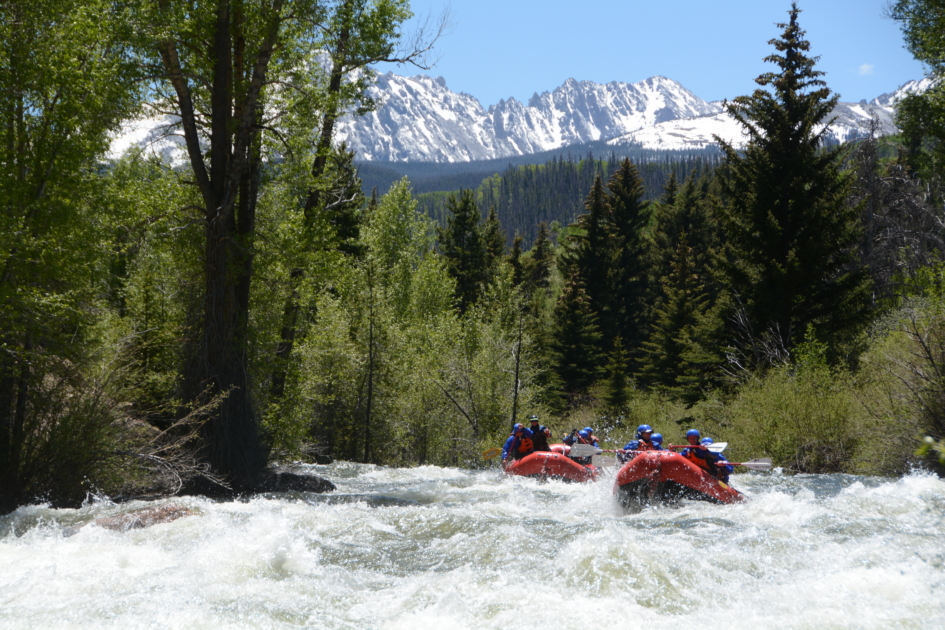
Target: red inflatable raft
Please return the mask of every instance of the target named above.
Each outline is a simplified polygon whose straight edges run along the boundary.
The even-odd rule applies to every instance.
[[[567,456],[568,447],[556,444],[551,446],[552,451],[536,451],[518,460],[512,461],[505,469],[506,474],[556,479],[579,482],[592,481],[596,480],[600,470],[593,466],[583,466]]]
[[[693,499],[728,504],[745,500],[744,495],[710,474],[678,453],[669,451],[648,451],[638,453],[617,472],[614,492],[623,507],[632,508],[654,503],[670,503],[683,499]]]

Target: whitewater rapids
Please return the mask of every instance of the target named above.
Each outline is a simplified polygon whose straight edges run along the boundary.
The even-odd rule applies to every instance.
[[[594,484],[541,483],[488,470],[424,467],[405,469],[338,463],[309,469],[339,486],[334,494],[269,494],[241,502],[219,502],[193,497],[172,498],[157,504],[192,511],[191,515],[144,529],[114,531],[94,522],[156,504],[92,501],[77,511],[25,506],[0,520],[0,628],[321,628],[334,629],[497,628],[685,629],[705,626],[716,630],[945,628],[945,480],[919,473],[896,479],[834,475],[740,474],[731,483],[751,499],[737,506],[687,502],[676,508],[649,508],[637,514],[623,514],[612,497],[612,476]]]

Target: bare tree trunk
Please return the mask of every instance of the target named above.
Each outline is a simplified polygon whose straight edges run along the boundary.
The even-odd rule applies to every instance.
[[[518,403],[520,383],[520,372],[523,326],[524,308],[519,308],[519,317],[518,336],[515,355],[515,360],[514,383],[512,412],[511,423],[513,427],[516,423],[517,419]]]

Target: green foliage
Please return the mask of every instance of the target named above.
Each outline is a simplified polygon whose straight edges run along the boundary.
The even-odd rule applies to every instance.
[[[935,205],[940,205],[943,197],[942,188],[942,170],[945,165],[945,88],[941,80],[945,75],[945,41],[942,34],[945,29],[945,11],[939,2],[927,0],[897,0],[888,7],[889,15],[900,23],[909,51],[930,70],[930,78],[937,80],[923,94],[910,94],[897,104],[896,121],[901,131],[906,149],[906,161],[912,173],[921,175],[930,186]]]
[[[95,462],[78,453],[68,458],[63,451],[71,430],[76,432],[76,446],[87,438],[91,448],[107,440],[108,421],[95,411],[57,410],[52,400],[62,403],[64,398],[55,396],[48,379],[62,379],[72,370],[56,366],[81,365],[89,349],[88,333],[106,281],[108,252],[107,218],[96,213],[95,205],[103,190],[95,168],[107,149],[109,130],[133,111],[136,101],[138,71],[123,40],[128,34],[122,9],[112,3],[89,0],[52,1],[5,2],[0,7],[0,115],[4,122],[0,134],[0,296],[0,510],[36,498],[36,493],[50,484],[36,479],[61,479],[94,472]]]
[[[607,378],[605,382],[605,388],[604,401],[610,417],[618,417],[625,414],[629,398],[629,380],[627,375],[628,361],[628,356],[623,346],[622,339],[618,336],[615,340],[613,348],[609,355],[608,362],[606,368]]]
[[[646,310],[647,262],[646,257],[648,246],[647,231],[651,218],[651,209],[649,204],[643,201],[645,192],[643,183],[637,168],[626,158],[611,178],[607,186],[609,194],[608,209],[616,239],[615,274],[613,293],[613,308],[614,330],[608,334],[619,336],[636,352],[646,333],[645,314]],[[675,183],[675,171],[671,174],[670,185]]]
[[[815,60],[804,54],[811,48],[797,22],[799,10],[794,4],[780,39],[770,40],[778,52],[765,59],[777,65],[780,71],[763,74],[756,80],[763,88],[729,103],[727,108],[749,135],[749,144],[742,152],[722,142],[727,157],[721,180],[725,200],[718,213],[726,238],[725,261],[721,269],[726,285],[744,309],[748,327],[747,336],[756,338],[767,332],[787,351],[803,340],[808,324],[814,324],[822,341],[828,343],[833,361],[850,360],[855,339],[870,318],[870,282],[856,255],[861,233],[858,208],[849,205],[850,177],[841,171],[842,159],[840,152],[820,149],[824,130],[817,131],[837,102],[814,68]]]
[[[599,347],[601,336],[597,323],[597,318],[581,281],[577,276],[571,276],[567,283],[554,311],[554,320],[549,347],[549,358],[557,375],[560,379],[563,391],[568,395],[571,401],[576,401],[601,375],[602,360]]]
[[[533,243],[537,236],[539,223],[550,224],[555,221],[566,225],[576,220],[596,177],[608,182],[626,160],[611,154],[607,159],[598,159],[590,155],[582,159],[556,157],[542,165],[499,166],[491,178],[481,174],[473,185],[477,202],[482,211],[494,206],[508,234],[521,234],[527,243]],[[659,195],[673,172],[684,178],[694,171],[710,171],[718,162],[718,157],[687,155],[653,158],[635,158],[633,162],[643,184],[643,199],[653,199]],[[428,192],[419,196],[421,208],[440,223],[445,223],[447,215],[446,202],[450,193],[440,192]]]
[[[729,407],[726,434],[737,437],[737,452],[769,456],[782,466],[798,472],[853,472],[848,468],[858,444],[859,434],[854,429],[854,419],[859,413],[852,389],[841,374],[824,369],[811,369],[792,374],[788,367],[770,371],[767,377],[745,384]]]
[[[614,294],[617,287],[618,250],[616,246],[618,235],[609,214],[609,199],[599,176],[592,186],[585,202],[585,213],[580,216],[559,257],[559,263],[565,276],[578,278],[586,295],[589,308],[593,311],[598,329],[601,334],[601,345],[597,350],[598,354],[610,346],[616,331]]]
[[[483,229],[481,215],[471,190],[462,190],[458,199],[451,195],[447,203],[447,207],[450,214],[445,227],[438,228],[438,243],[440,251],[446,260],[451,275],[456,282],[456,295],[460,312],[465,313],[478,299],[489,280],[490,263],[488,246],[497,244],[487,242]]]
[[[656,311],[652,334],[643,345],[644,353],[640,375],[641,382],[657,387],[692,405],[718,380],[718,367],[722,360],[719,349],[723,322],[718,309],[714,307],[709,296],[705,276],[696,264],[692,248],[688,246],[686,234],[681,233],[675,256],[671,260],[671,271],[662,281],[663,289]]]

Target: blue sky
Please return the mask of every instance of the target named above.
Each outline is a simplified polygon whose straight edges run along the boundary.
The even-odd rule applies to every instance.
[[[788,0],[410,0],[417,18],[450,9],[452,28],[437,44],[438,64],[427,72],[408,67],[382,67],[378,69],[408,76],[421,73],[445,78],[449,89],[474,95],[485,107],[511,97],[526,103],[533,93],[553,90],[568,78],[605,83],[613,81],[636,82],[658,74],[677,81],[703,99],[711,101],[748,94],[755,89],[754,77],[775,67],[762,61],[774,49],[766,43],[781,33],[774,23],[787,21]],[[924,76],[923,67],[905,50],[898,24],[882,15],[888,0],[799,0],[800,20],[829,87],[845,101],[868,99],[893,90],[906,81]]]

